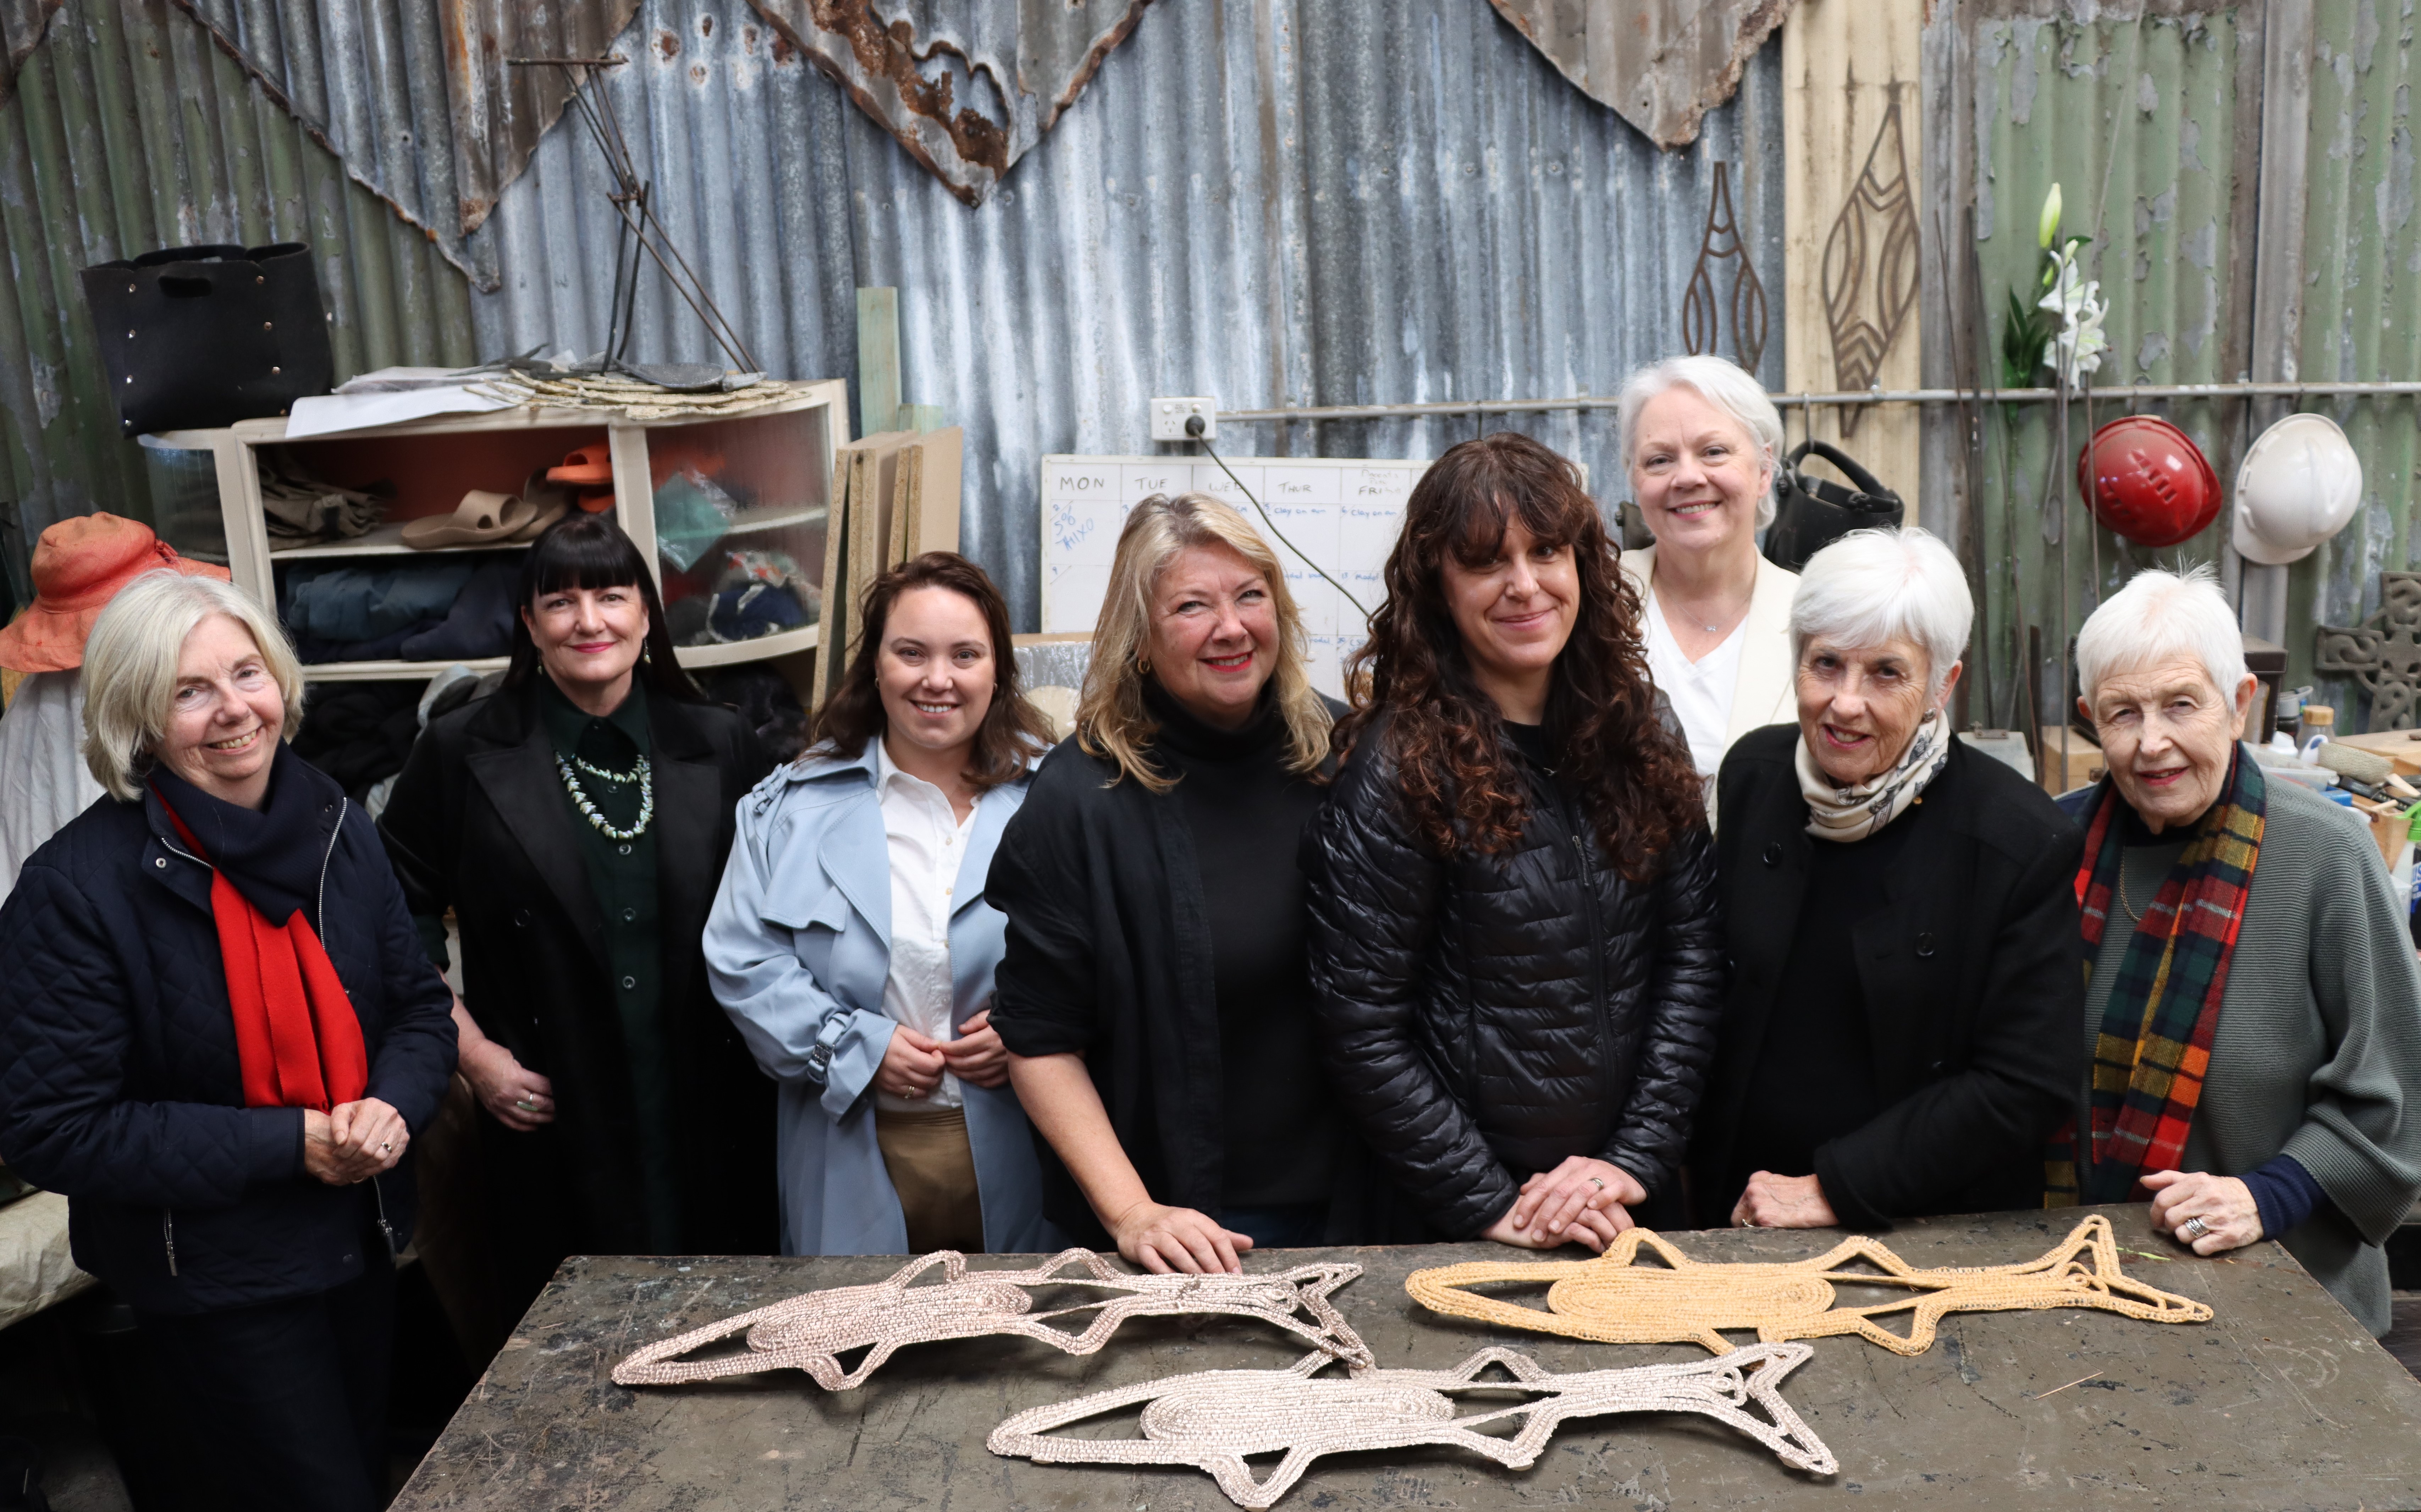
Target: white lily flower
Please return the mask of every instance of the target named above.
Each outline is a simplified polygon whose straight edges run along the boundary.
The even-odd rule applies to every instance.
[[[2063,385],[2073,385],[2080,374],[2098,372],[2101,353],[2110,349],[2102,329],[2109,304],[2099,294],[2099,282],[2084,280],[2073,246],[2061,252],[2056,258],[2056,273],[2050,291],[2038,303],[2038,308],[2059,316],[2061,324],[2046,355]]]

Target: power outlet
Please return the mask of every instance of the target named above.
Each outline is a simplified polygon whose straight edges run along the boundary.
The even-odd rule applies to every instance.
[[[1210,397],[1155,397],[1149,401],[1149,420],[1150,439],[1154,442],[1182,442],[1195,439],[1216,439],[1216,398]],[[1187,421],[1194,416],[1200,416],[1203,425],[1198,437],[1188,433]]]

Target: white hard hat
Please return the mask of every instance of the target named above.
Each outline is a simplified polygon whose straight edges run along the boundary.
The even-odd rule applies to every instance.
[[[2235,548],[2249,562],[2281,566],[2300,560],[2347,526],[2357,510],[2363,491],[2363,470],[2354,450],[2338,426],[2321,414],[2300,413],[2287,416],[2264,431],[2245,455],[2236,480],[2232,536]]]

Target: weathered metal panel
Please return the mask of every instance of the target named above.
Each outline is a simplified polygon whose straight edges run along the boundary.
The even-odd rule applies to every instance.
[[[2315,6],[2298,376],[2307,381],[2421,378],[2421,322],[2413,318],[2421,286],[2421,225],[2416,225],[2413,99],[2416,77],[2413,19],[2409,7],[2354,0]],[[2367,700],[2352,681],[2312,675],[2316,627],[2356,624],[2380,607],[2379,572],[2409,569],[2421,555],[2413,526],[2421,401],[2403,397],[2311,404],[2344,427],[2365,466],[2364,504],[2348,529],[2289,569],[2287,621],[2291,681],[2315,683],[2339,709],[2340,725],[2357,728]]]
[[[2050,185],[2062,184],[2068,232],[2094,236],[2084,263],[2109,301],[2109,350],[2094,381],[2104,383],[2218,382],[2243,377],[2248,360],[2251,251],[2259,119],[2259,3],[2249,0],[2191,11],[2175,6],[2103,8],[2086,23],[2061,14],[1966,17],[1972,69],[1976,269],[1985,304],[1980,358],[1997,371],[2009,289],[2032,290],[2038,267],[2037,217]],[[2113,405],[2071,404],[2062,446],[2055,405],[2002,406],[1986,426],[1979,529],[1984,592],[1977,649],[1990,662],[1993,707],[1971,711],[1987,724],[2022,722],[2016,700],[2028,628],[2039,630],[2042,660],[2031,669],[2043,717],[2058,719],[2063,646],[2099,599],[2144,566],[2219,559],[2225,523],[2178,547],[2153,553],[2093,527],[2070,480],[2091,423],[2114,417]],[[2242,446],[2242,403],[2197,401],[2155,406],[2195,439],[2225,483]],[[2053,507],[2044,509],[2047,469],[2056,474]]]
[[[477,229],[563,110],[570,91],[562,69],[510,67],[510,57],[601,57],[629,23],[636,0],[433,0],[442,34],[445,82],[452,114],[452,152],[461,226],[465,234]]]
[[[62,0],[0,0],[0,104],[5,104],[13,91],[16,74],[25,58],[38,46]]]
[[[1662,147],[1683,147],[1695,140],[1704,114],[1730,99],[1747,65],[1791,9],[1793,0],[1491,0],[1501,13],[1538,46],[1573,85],[1619,114]]]
[[[970,206],[982,203],[1016,162],[1041,140],[1111,53],[1132,33],[1148,0],[898,0],[878,11],[871,0],[753,0],[761,17],[836,81],[913,155]]]
[[[1144,401],[1153,394],[1215,394],[1226,407],[1610,394],[1635,365],[1681,350],[1680,308],[1703,232],[1717,159],[1731,164],[1734,205],[1765,288],[1782,288],[1779,79],[1773,47],[1753,59],[1734,102],[1710,114],[1695,146],[1668,153],[1563,81],[1518,32],[1474,0],[1197,0],[1147,8],[1135,32],[1016,174],[978,208],[967,208],[737,0],[647,0],[615,48],[637,59],[606,85],[664,216],[759,360],[781,377],[852,375],[855,286],[899,288],[906,399],[940,406],[968,432],[964,544],[1003,580],[1022,626],[1037,621],[1039,460],[1045,454],[1148,452]],[[476,301],[482,351],[602,345],[615,227],[592,150],[570,131],[550,132],[487,225],[503,287]],[[1223,448],[1239,453],[1427,458],[1476,430],[1460,418],[1230,427]],[[1586,462],[1603,498],[1622,497],[1609,413],[1545,415],[1523,427]],[[643,281],[634,349],[645,357],[707,359],[702,331],[652,276]],[[1771,339],[1760,377],[1779,384],[1783,342]]]
[[[94,262],[179,244],[299,240],[314,246],[339,377],[392,363],[464,363],[475,359],[468,287],[430,242],[361,183],[171,0],[68,0],[44,44],[27,57],[15,96],[0,108],[0,225],[8,287],[0,296],[0,413],[7,459],[0,497],[17,500],[27,539],[55,519],[98,508],[147,515],[148,493],[136,446],[123,437],[102,375],[76,271]]]

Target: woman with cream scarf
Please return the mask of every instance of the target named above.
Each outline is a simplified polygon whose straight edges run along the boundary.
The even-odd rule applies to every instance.
[[[1898,1217],[2039,1206],[2042,1194],[2041,1141],[2066,1115],[2082,1068],[2072,1028],[2083,1009],[2073,889],[2081,833],[2049,798],[2010,769],[1957,741],[1946,710],[1975,614],[1961,568],[1946,547],[1919,528],[1853,533],[1818,553],[1804,568],[1790,608],[1798,723],[1757,730],[1735,744],[1721,767],[1718,857],[1733,969],[1714,1069],[1691,1157],[1693,1208],[1700,1224],[1882,1228]]]

